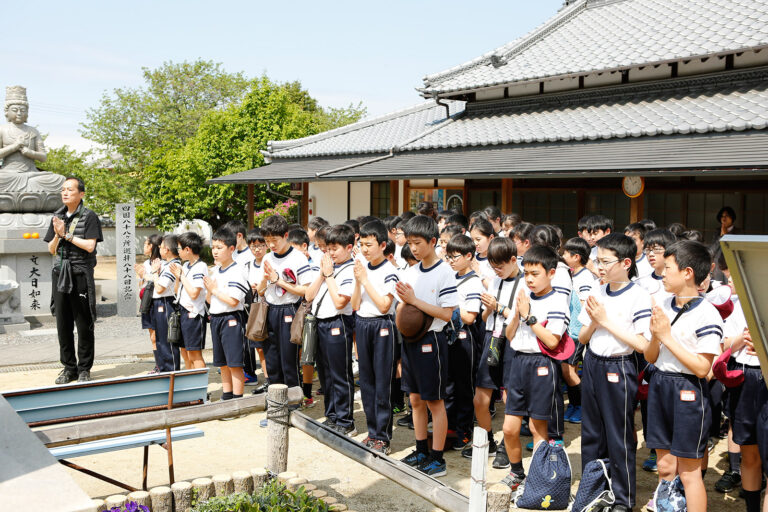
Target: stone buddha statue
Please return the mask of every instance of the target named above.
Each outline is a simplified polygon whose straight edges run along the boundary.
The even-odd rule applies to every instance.
[[[28,116],[28,105],[25,87],[13,86],[6,89],[5,113],[8,123],[0,127],[0,158],[3,162],[0,166],[0,212],[15,213],[42,212],[52,212],[61,205],[60,190],[66,177],[37,169],[35,161],[45,162],[47,153],[41,136],[37,129],[26,124]]]

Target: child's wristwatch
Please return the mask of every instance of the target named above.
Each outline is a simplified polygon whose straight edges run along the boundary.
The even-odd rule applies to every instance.
[[[537,322],[537,321],[536,317],[529,314],[525,319],[525,321],[526,325],[531,326],[535,325]]]

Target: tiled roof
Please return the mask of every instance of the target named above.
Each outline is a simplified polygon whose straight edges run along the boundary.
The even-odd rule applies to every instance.
[[[646,64],[661,63],[696,57],[729,53],[748,48],[768,47],[768,2],[764,0],[581,0],[566,7],[542,26],[521,38],[464,64],[424,78],[425,87],[419,90],[426,96],[454,93],[551,77],[621,69]]]
[[[467,104],[466,114],[453,122],[402,147],[402,151],[488,145],[587,140],[763,129],[768,125],[768,68],[757,68],[751,71],[730,72],[719,76],[669,80],[655,84],[627,85],[561,94],[549,99],[538,97]]]
[[[445,107],[430,101],[417,106],[399,111],[373,119],[363,121],[301,139],[269,142],[267,154],[273,159],[305,157],[316,157],[352,154],[388,152],[392,147],[406,142],[440,126],[448,120]],[[447,101],[451,116],[462,110],[464,102]]]

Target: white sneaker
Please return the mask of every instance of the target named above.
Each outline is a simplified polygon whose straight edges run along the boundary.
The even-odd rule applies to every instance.
[[[357,360],[353,360],[352,365],[353,376],[356,378],[359,376],[359,364]]]
[[[356,401],[360,401],[361,399],[361,391],[359,390],[357,390],[354,395],[354,400]]]

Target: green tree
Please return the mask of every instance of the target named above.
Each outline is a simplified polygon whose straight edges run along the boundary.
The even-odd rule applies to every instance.
[[[87,122],[82,124],[81,132],[83,136],[102,145],[111,153],[117,153],[123,157],[126,167],[140,171],[155,160],[153,154],[180,147],[197,132],[201,119],[211,110],[224,108],[241,100],[249,80],[241,73],[228,73],[223,70],[220,63],[198,60],[179,63],[167,62],[157,69],[142,68],[145,86],[138,88],[117,88],[110,94],[104,93],[98,106],[87,111]]]
[[[358,120],[366,113],[361,105],[326,111],[296,82],[277,84],[263,76],[250,82],[242,101],[222,109],[211,110],[202,119],[196,133],[181,147],[168,150],[145,170],[140,184],[143,200],[138,213],[144,218],[153,218],[160,227],[167,228],[186,218],[202,218],[216,225],[229,218],[243,217],[246,210],[246,187],[242,185],[205,185],[207,179],[235,173],[262,166],[265,162],[260,150],[265,148],[268,141],[300,138]],[[256,186],[255,207],[259,209],[272,206],[281,199],[267,192],[264,186]],[[273,188],[287,194],[287,184]]]

